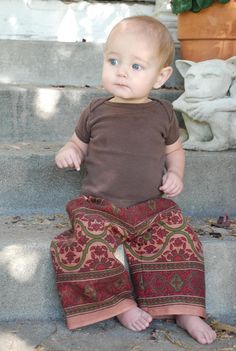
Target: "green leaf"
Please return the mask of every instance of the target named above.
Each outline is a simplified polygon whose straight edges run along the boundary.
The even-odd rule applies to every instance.
[[[214,1],[212,0],[198,0],[199,3],[202,9],[205,8],[206,8],[213,4]]]
[[[213,2],[213,0],[193,0],[193,4],[192,9],[193,12],[199,12],[201,9],[209,7]]]
[[[189,11],[198,12],[202,9],[207,8],[213,4],[214,0],[171,0],[171,4],[172,12],[176,14]],[[224,4],[228,3],[231,0],[218,0],[219,3]]]
[[[176,14],[184,12],[191,10],[192,6],[192,0],[185,0],[187,1],[179,0],[172,0],[171,2],[172,12]]]

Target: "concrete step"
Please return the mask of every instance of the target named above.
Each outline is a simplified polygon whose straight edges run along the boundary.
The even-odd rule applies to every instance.
[[[85,42],[69,43],[52,41],[52,42],[45,41],[9,40],[0,40],[1,51],[0,52],[0,83],[5,84],[14,84],[18,85],[27,84],[49,86],[74,86],[78,87],[91,86],[101,86],[101,78],[103,55],[103,43],[89,43]],[[174,72],[172,76],[165,85],[167,87],[183,87],[183,80],[173,64]],[[180,58],[179,50],[177,47],[176,52],[176,58]]]
[[[62,215],[46,216],[14,216],[0,217],[0,262],[1,266],[0,275],[0,311],[1,309],[0,320],[5,321],[16,320],[44,320],[61,318],[62,313],[55,286],[55,281],[49,251],[51,239],[65,230],[69,227],[67,218]],[[203,231],[207,226],[207,221],[199,220],[191,223],[198,232],[202,227],[201,234],[205,255],[206,277],[207,309],[209,314],[222,320],[236,322],[236,273],[234,268],[236,263],[235,253],[236,247],[235,234],[235,226],[230,230],[221,231],[222,235],[221,239],[211,237],[208,231]],[[123,262],[123,252],[121,247],[116,256]]]
[[[72,134],[81,112],[93,98],[107,95],[105,91],[101,88],[83,88],[63,87],[59,88],[36,86],[23,86],[0,84],[0,137],[1,141],[6,141],[15,142],[32,140],[43,141],[54,141],[65,142]],[[152,91],[151,96],[172,101],[176,99],[182,92],[175,89],[161,89]]]
[[[83,170],[79,172],[72,170],[58,170],[54,162],[54,156],[61,146],[58,144],[41,143],[31,142],[32,143],[0,144],[0,162],[1,166],[0,173],[0,214],[50,213],[59,212],[63,212],[66,202],[70,199],[78,196],[83,176]],[[186,215],[193,215],[201,217],[208,216],[218,216],[226,212],[230,215],[236,215],[236,210],[235,203],[236,189],[235,176],[236,172],[235,155],[235,151],[209,152],[202,152],[186,151],[186,160],[185,187],[183,193],[175,199],[183,209]]]
[[[209,345],[200,345],[183,330],[170,321],[154,320],[147,329],[139,333],[131,331],[124,327],[114,318],[112,319],[79,329],[72,332],[66,328],[64,321],[60,320],[56,321],[13,321],[0,323],[0,351],[33,351],[37,350],[44,351],[108,351],[144,351],[176,351],[180,350],[203,351],[235,351],[236,335],[220,331],[214,343]]]
[[[51,213],[63,211],[65,203],[71,198],[78,196],[81,185],[81,173],[69,170],[58,170],[54,162],[54,155],[62,145],[57,144],[39,143],[31,142],[33,143],[3,144],[0,145],[0,152],[1,166],[0,175],[1,179],[0,186],[1,201],[0,208],[0,214],[36,213],[41,212],[45,213],[49,212]]]

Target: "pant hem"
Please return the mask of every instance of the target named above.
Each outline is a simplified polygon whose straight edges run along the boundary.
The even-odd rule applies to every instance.
[[[195,306],[187,305],[189,306],[183,305],[178,305],[176,306],[172,306],[152,307],[140,307],[140,308],[148,313],[154,318],[159,319],[157,318],[161,319],[165,318],[174,319],[176,315],[192,315],[202,317],[202,318],[206,318],[206,312],[204,307]]]
[[[71,330],[75,329],[96,323],[116,316],[122,313],[127,311],[133,307],[137,306],[136,302],[134,300],[130,299],[126,299],[111,307],[106,309],[93,312],[85,314],[79,314],[75,316],[70,316],[66,318],[68,328]]]

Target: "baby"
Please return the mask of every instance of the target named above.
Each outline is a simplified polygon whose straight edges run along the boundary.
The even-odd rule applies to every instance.
[[[57,280],[57,286],[69,329],[74,329],[116,316],[122,325],[134,331],[146,330],[153,318],[175,318],[177,325],[184,329],[201,344],[211,344],[217,335],[204,321],[205,311],[204,268],[202,248],[197,236],[183,217],[180,208],[169,198],[177,195],[182,191],[185,157],[179,137],[178,123],[170,102],[152,99],[148,96],[152,88],[159,88],[165,83],[172,73],[171,63],[174,55],[174,44],[167,29],[157,20],[148,16],[137,16],[124,19],[113,28],[105,44],[102,81],[105,89],[112,95],[108,98],[99,98],[92,101],[82,113],[73,135],[56,156],[56,163],[59,168],[73,167],[78,171],[84,161],[86,172],[80,197],[69,202],[67,209],[73,227],[55,238],[51,245],[51,252]],[[132,280],[131,284],[127,271],[114,254],[120,243],[124,246]]]

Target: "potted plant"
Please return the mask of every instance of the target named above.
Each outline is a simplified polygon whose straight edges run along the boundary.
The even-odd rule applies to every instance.
[[[236,27],[235,23],[236,15],[236,0],[172,0],[171,3],[172,12],[178,14],[177,27],[177,35],[180,42],[181,57],[187,60],[191,60],[196,62],[215,58],[226,59],[236,55]]]
[[[207,8],[213,4],[215,2],[212,0],[185,0],[187,1],[181,0],[172,0],[171,3],[172,12],[176,14],[182,13],[187,11],[191,11],[196,13],[203,9]],[[230,1],[228,0],[218,0],[219,3],[224,4],[228,3]]]

